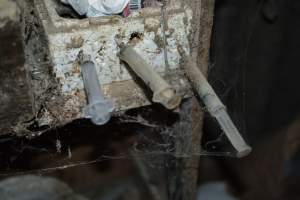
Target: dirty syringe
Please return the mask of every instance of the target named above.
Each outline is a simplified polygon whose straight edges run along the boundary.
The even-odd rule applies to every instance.
[[[90,118],[93,123],[97,125],[102,125],[108,122],[114,109],[114,106],[112,102],[105,98],[100,86],[99,80],[97,74],[94,62],[91,61],[88,56],[81,54],[79,57],[79,62],[81,66],[81,69],[84,85],[88,100],[88,104],[84,109],[84,113],[86,118]]]
[[[186,56],[185,60],[186,62],[184,66],[185,71],[187,76],[188,77],[197,93],[202,100],[206,107],[208,111],[212,116],[216,118],[221,128],[237,152],[237,157],[243,157],[247,155],[251,152],[251,148],[244,140],[236,127],[232,121],[226,110],[226,108],[219,98],[198,67],[196,63],[192,61]]]

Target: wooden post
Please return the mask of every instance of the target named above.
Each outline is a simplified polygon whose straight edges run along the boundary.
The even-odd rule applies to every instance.
[[[183,103],[181,110],[181,118],[174,128],[175,134],[178,136],[175,142],[176,156],[168,160],[169,170],[168,168],[169,200],[192,200],[196,199],[196,193],[198,177],[198,168],[200,159],[201,143],[203,119],[204,114],[196,98],[193,98]],[[194,18],[195,18],[193,26],[193,34],[191,37],[190,42],[192,49],[192,58],[201,66],[201,70],[206,76],[209,63],[209,56],[214,10],[214,0],[201,0],[197,1],[191,0],[186,1],[194,10]]]
[[[23,45],[22,28],[19,22],[20,17],[19,15],[20,11],[17,5],[14,1],[7,1],[9,0],[0,2],[0,12],[4,12],[0,17],[1,26],[0,24],[0,90],[0,136],[17,132],[18,124],[21,122],[27,122],[34,116],[33,113],[30,93],[31,89],[28,83],[26,71],[24,67],[25,57],[23,50]]]

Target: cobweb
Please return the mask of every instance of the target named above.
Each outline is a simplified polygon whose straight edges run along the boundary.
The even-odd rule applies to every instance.
[[[136,109],[115,117],[106,125],[102,126],[95,126],[88,120],[78,120],[64,127],[52,130],[36,138],[31,139],[12,137],[4,137],[0,138],[0,176],[5,176],[34,173],[39,174],[47,173],[58,170],[63,170],[69,168],[94,164],[117,159],[143,159],[148,165],[158,168],[164,168],[166,163],[160,160],[170,156],[177,158],[190,158],[194,156],[234,156],[234,152],[218,148],[226,143],[226,138],[221,131],[216,139],[206,141],[201,150],[196,148],[191,148],[194,142],[193,137],[191,113],[191,104],[188,99],[183,105],[180,112],[175,112],[169,111],[158,105],[150,106]]]
[[[162,171],[168,169],[172,164],[168,160],[185,158],[190,159],[202,156],[234,157],[235,154],[223,132],[219,128],[214,119],[210,118],[202,104],[203,111],[210,122],[210,127],[205,127],[204,131],[198,133],[199,135],[203,134],[202,144],[200,143],[201,137],[195,138],[193,130],[193,123],[197,123],[197,120],[191,118],[192,107],[189,99],[182,103],[181,107],[177,112],[167,110],[159,105],[154,105],[128,111],[119,115],[114,116],[109,123],[103,126],[95,126],[88,120],[79,120],[60,128],[57,128],[47,132],[36,138],[20,138],[13,136],[4,136],[0,138],[0,178],[29,174],[46,175],[66,170],[82,167],[96,166],[104,169],[112,167],[109,164],[115,161],[130,161],[136,164],[141,172],[142,176],[147,176],[143,171],[143,166],[140,161],[148,167]],[[198,123],[202,123],[201,118]],[[209,135],[210,132],[215,133]],[[215,131],[209,131],[211,129]]]
[[[92,124],[87,120],[79,120],[63,127],[51,130],[36,138],[20,138],[13,136],[4,136],[0,138],[0,176],[5,176],[34,173],[41,174],[50,172],[60,170],[99,163],[104,163],[108,160],[143,158],[148,164],[158,168],[164,168],[166,163],[160,161],[164,158],[170,156],[180,158],[186,158],[196,156],[231,156],[231,153],[222,150],[218,151],[218,145],[224,142],[222,134],[218,134],[216,138],[210,139],[202,145],[203,149],[192,148],[193,136],[191,125],[192,121],[190,114],[191,110],[188,103],[184,103],[183,107],[178,112],[168,111],[158,105],[151,106],[129,111],[113,118],[107,125],[99,127]]]

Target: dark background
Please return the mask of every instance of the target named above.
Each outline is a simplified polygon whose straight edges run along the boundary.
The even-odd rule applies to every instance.
[[[248,138],[250,143],[254,143],[258,140],[266,137],[273,132],[287,126],[298,117],[300,109],[299,76],[300,69],[299,65],[300,49],[300,0],[216,0],[215,16],[211,56],[211,64],[209,76],[210,81],[228,108],[232,116],[238,125],[240,129]]]
[[[300,123],[299,116],[300,106],[299,79],[300,31],[300,0],[216,0],[214,24],[211,53],[211,65],[209,69],[209,81],[221,98],[239,129],[254,149],[251,155],[242,159],[218,158],[202,158],[199,178],[200,182],[213,181],[223,179],[227,181],[239,198],[244,200],[269,199],[267,200],[299,199],[300,195],[299,156]],[[213,138],[220,134],[220,130],[216,131],[214,121],[207,116],[205,123],[205,140]]]

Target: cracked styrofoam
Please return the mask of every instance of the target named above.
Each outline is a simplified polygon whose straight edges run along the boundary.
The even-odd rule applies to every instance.
[[[180,46],[188,53],[190,49],[188,39],[191,32],[192,13],[190,8],[181,6],[175,2],[178,0],[172,0],[173,3],[167,8],[168,12],[168,27],[166,31],[168,56],[170,71],[166,71],[164,59],[164,55],[163,40],[161,30],[161,23],[160,8],[147,8],[140,11],[132,12],[128,18],[124,18],[116,16],[92,18],[78,19],[63,18],[58,15],[55,9],[56,4],[54,0],[34,0],[34,4],[42,27],[47,40],[46,47],[49,52],[45,56],[49,57],[50,63],[51,79],[56,87],[55,90],[46,90],[47,102],[38,102],[38,104],[45,105],[49,111],[42,111],[39,115],[39,122],[42,124],[64,124],[76,119],[84,117],[83,113],[83,109],[87,102],[80,67],[76,61],[79,52],[81,51],[90,56],[96,67],[97,74],[104,94],[106,96],[115,102],[116,111],[121,111],[142,106],[149,105],[151,102],[140,85],[132,79],[135,79],[127,70],[126,66],[120,61],[117,55],[119,50],[115,41],[117,34],[125,44],[127,43],[133,34],[137,35],[141,38],[131,41],[136,51],[158,72],[162,75],[171,74],[173,75],[166,77],[176,88],[182,96],[188,96],[189,90],[188,82],[179,68],[181,58],[176,48]]]
[[[49,36],[49,41],[50,51],[54,65],[54,72],[62,84],[62,93],[68,93],[78,89],[83,89],[82,79],[78,72],[74,72],[75,62],[78,55],[79,51],[83,50],[85,54],[89,54],[95,63],[98,75],[101,84],[109,84],[118,81],[123,81],[132,79],[125,66],[120,61],[117,55],[118,49],[115,39],[116,35],[122,35],[124,43],[127,43],[132,33],[141,33],[141,40],[134,46],[137,51],[157,72],[165,72],[164,55],[164,49],[155,43],[155,36],[161,37],[161,30],[159,27],[156,32],[147,30],[145,25],[142,20],[133,20],[126,23],[126,27],[121,24],[111,24],[103,25],[89,29],[80,29],[65,33],[57,33]],[[173,29],[173,33],[166,32],[168,46],[167,46],[170,69],[177,69],[179,66],[180,56],[177,50],[177,46],[180,45],[188,51],[188,34],[184,25],[185,16],[187,17],[185,13],[179,13],[170,17],[168,21],[168,27]],[[67,48],[75,37],[80,37],[84,40],[82,47],[78,48]],[[155,22],[159,24],[159,20]]]

